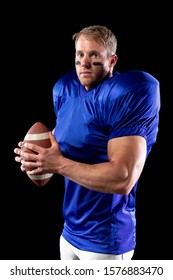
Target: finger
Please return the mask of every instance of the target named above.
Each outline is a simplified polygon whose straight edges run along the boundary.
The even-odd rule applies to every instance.
[[[17,156],[15,158],[16,163],[17,162],[21,162],[22,158]]]
[[[24,165],[20,165],[22,166],[20,167],[22,171],[22,172],[26,172],[25,166]]]
[[[19,147],[22,148],[24,143],[23,141],[20,141],[18,144]]]
[[[15,153],[19,155],[21,154],[21,149],[17,148],[15,148],[14,150],[14,154]]]

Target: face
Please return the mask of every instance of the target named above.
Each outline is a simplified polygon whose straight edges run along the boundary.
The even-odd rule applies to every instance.
[[[86,90],[90,90],[92,89],[100,82],[106,77],[111,77],[113,72],[113,68],[116,63],[117,59],[117,55],[108,55],[107,50],[102,44],[92,39],[87,39],[85,36],[81,35],[76,43],[75,63],[77,75],[81,83],[85,88]]]

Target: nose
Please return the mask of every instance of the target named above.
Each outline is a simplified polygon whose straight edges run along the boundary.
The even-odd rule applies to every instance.
[[[87,68],[91,67],[91,60],[89,56],[83,56],[81,59],[81,66],[83,67],[87,67]]]

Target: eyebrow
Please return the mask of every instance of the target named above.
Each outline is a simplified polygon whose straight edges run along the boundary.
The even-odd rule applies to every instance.
[[[92,50],[92,51],[87,52],[90,54],[94,54],[92,53],[96,54],[100,54],[101,53],[96,50]],[[76,53],[84,53],[84,51],[78,50],[77,49]]]

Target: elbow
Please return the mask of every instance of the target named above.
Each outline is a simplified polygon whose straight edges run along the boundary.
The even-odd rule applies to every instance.
[[[114,190],[113,193],[118,194],[124,195],[128,195],[132,189],[133,187],[133,185],[123,184],[120,185],[122,186],[117,186],[117,184],[115,188],[114,186]]]
[[[137,182],[140,176],[142,171],[142,167],[137,165],[135,168],[126,169],[128,168],[121,169],[121,172],[119,172],[119,177],[114,177],[113,189],[113,193],[118,194],[124,195],[128,195],[131,191]]]
[[[121,178],[120,177],[118,181],[116,180],[113,185],[113,193],[118,194],[124,195],[128,195],[130,193],[136,182],[137,181],[133,180],[135,179],[128,176],[124,176],[126,177]]]
[[[120,190],[120,194],[123,195],[128,195],[132,189],[134,187],[132,186],[128,187],[130,186],[126,186]]]

